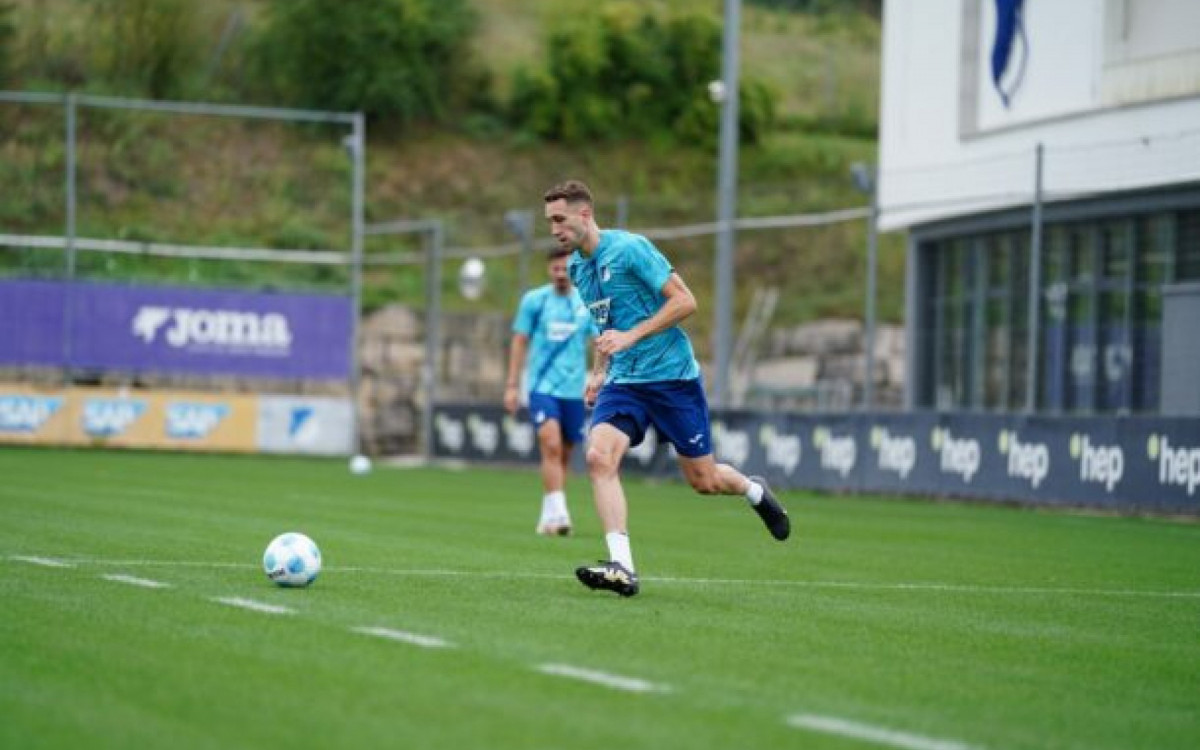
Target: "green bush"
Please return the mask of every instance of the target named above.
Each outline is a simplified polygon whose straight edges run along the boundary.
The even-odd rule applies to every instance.
[[[117,83],[126,82],[152,98],[159,99],[186,96],[188,78],[193,76],[200,57],[200,50],[197,5],[189,0],[100,0],[96,7],[95,14],[104,43],[96,47],[99,67],[107,80]]]
[[[13,5],[7,1],[0,1],[0,85],[6,85],[13,70],[13,42],[15,38],[15,24],[13,18]]]
[[[677,143],[715,146],[720,107],[709,98],[708,83],[720,77],[721,28],[714,15],[693,11],[667,16],[633,2],[609,2],[590,5],[552,23],[545,46],[549,52],[543,69],[519,69],[514,79],[508,113],[514,124],[541,137],[570,143],[631,138],[671,139]],[[748,78],[741,83],[740,128],[744,143],[757,143],[774,119],[774,94],[762,83]]]
[[[289,103],[328,110],[359,111],[404,122],[442,118],[462,103],[475,101],[486,78],[472,62],[468,45],[476,24],[476,17],[464,0],[379,0],[372,2],[345,2],[341,0],[275,0],[269,7],[265,25],[256,45],[259,76],[269,90]]]

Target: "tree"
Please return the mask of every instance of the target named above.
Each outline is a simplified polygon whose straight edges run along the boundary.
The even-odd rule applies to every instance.
[[[479,83],[479,75],[472,66],[468,43],[477,19],[463,0],[374,0],[370,2],[345,2],[341,0],[275,0],[270,7],[266,26],[258,43],[260,70],[270,89],[291,103],[322,109],[362,111],[372,116],[395,117],[404,122],[441,118],[469,96],[471,87]]]

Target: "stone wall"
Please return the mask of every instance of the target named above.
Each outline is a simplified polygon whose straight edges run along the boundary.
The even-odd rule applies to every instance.
[[[425,397],[422,385],[422,372],[425,360],[424,312],[392,304],[364,318],[360,331],[360,350],[361,376],[358,397],[363,450],[372,455],[393,455],[420,451],[421,415]],[[509,334],[509,318],[498,314],[446,314],[440,321],[441,348],[437,390],[439,400],[501,402],[506,371]]]
[[[788,328],[773,329],[762,353],[751,372],[741,374],[739,381],[743,406],[760,408],[809,410],[816,409],[835,410],[853,408],[861,402],[865,374],[864,335],[862,323],[854,319],[826,319]],[[886,324],[876,327],[874,353],[874,405],[878,408],[900,407],[903,398],[905,349],[903,326]]]

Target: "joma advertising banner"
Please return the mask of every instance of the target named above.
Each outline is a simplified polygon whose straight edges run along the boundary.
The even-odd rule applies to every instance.
[[[783,414],[717,410],[711,416],[716,459],[737,465],[744,473],[765,475],[776,487],[989,499],[1200,515],[1200,419],[1155,417],[1054,417],[932,413]],[[534,462],[538,451],[527,424],[506,415],[497,405],[439,405],[435,412],[435,456],[476,461]],[[630,451],[622,465],[626,473],[678,477],[672,450],[651,431],[642,445]]]
[[[82,367],[123,372],[164,372],[335,380],[346,378],[350,372],[349,349],[353,313],[351,300],[343,296],[261,293],[79,282],[0,281],[0,363]]]

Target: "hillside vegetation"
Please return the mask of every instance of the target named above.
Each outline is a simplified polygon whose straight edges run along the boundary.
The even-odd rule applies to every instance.
[[[439,75],[456,81],[394,111],[381,94],[368,124],[367,219],[442,218],[451,247],[493,246],[514,241],[502,218],[511,208],[540,212],[540,192],[567,175],[584,178],[597,190],[601,223],[613,224],[622,200],[632,229],[712,221],[716,197],[715,106],[687,117],[705,127],[690,135],[685,127],[626,135],[620,129],[638,110],[628,110],[604,137],[539,132],[513,103],[522,80],[545,75],[547,59],[587,60],[594,48],[564,50],[562,14],[583,12],[569,3],[473,0],[437,4],[461,8],[469,22],[450,45],[456,61]],[[227,246],[342,250],[350,246],[350,161],[341,143],[346,128],[84,108],[78,112],[78,230],[79,236]],[[278,7],[264,1],[104,0],[82,6],[69,0],[40,0],[21,4],[0,2],[0,71],[4,88],[311,107],[279,66],[273,79],[263,67],[287,55],[262,41]],[[878,9],[868,3],[747,3],[742,13],[742,59],[747,89],[765,92],[769,110],[748,143],[743,119],[738,212],[744,217],[792,214],[864,205],[848,178],[851,163],[874,160],[879,56]],[[737,306],[742,313],[755,286],[774,285],[783,292],[775,323],[788,324],[823,316],[859,316],[862,307],[866,226],[858,222],[823,228],[742,232],[737,243]],[[0,232],[61,235],[65,227],[63,111],[59,105],[0,104]],[[345,289],[346,273],[339,268],[169,259],[81,253],[78,272],[92,278],[136,278],[261,287]],[[661,0],[657,2],[590,4],[645,33],[667,34],[668,22],[646,28],[639,13],[708,14],[694,25],[697,49],[710,49],[721,6]],[[507,256],[489,260],[489,286],[482,300],[468,303],[452,292],[457,260],[446,265],[446,304],[463,309],[507,310],[514,300],[518,261]],[[369,308],[391,301],[420,302],[423,288],[421,265],[372,266],[364,293]],[[703,299],[710,299],[714,239],[661,242]],[[899,319],[903,257],[900,237],[883,238],[879,311],[885,319]],[[5,250],[0,258],[8,273],[61,273],[61,251]],[[412,238],[370,238],[366,249],[372,255],[417,249]],[[178,42],[170,49],[139,43],[149,31]],[[423,0],[387,0],[411,13],[435,6]],[[701,314],[692,325],[703,349],[711,315]],[[319,10],[327,0],[292,0]],[[541,279],[541,263],[533,262],[531,280]],[[426,34],[452,33],[434,23]],[[125,40],[121,55],[106,42]],[[307,53],[338,54],[328,45]]]

